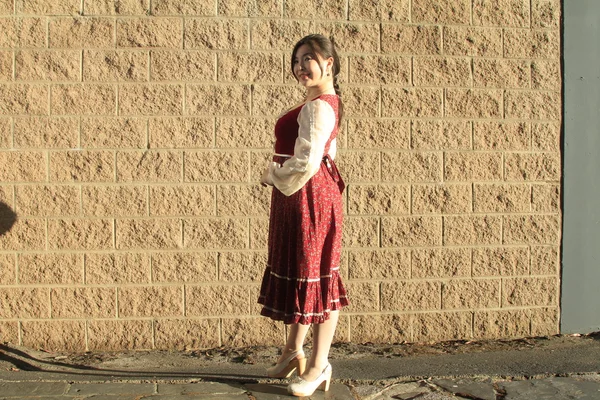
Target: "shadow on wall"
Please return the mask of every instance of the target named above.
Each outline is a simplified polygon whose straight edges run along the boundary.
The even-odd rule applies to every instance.
[[[0,202],[0,237],[10,231],[17,219],[17,215],[8,205],[1,201]]]

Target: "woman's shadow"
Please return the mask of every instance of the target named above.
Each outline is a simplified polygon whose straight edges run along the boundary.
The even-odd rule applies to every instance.
[[[4,202],[0,201],[0,236],[4,235],[11,230],[13,226],[17,220],[17,214]]]

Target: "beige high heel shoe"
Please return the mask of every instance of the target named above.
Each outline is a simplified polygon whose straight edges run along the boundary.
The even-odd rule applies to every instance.
[[[280,363],[279,363],[274,366],[267,369],[267,376],[273,378],[289,378],[296,369],[299,376],[304,372],[306,364],[306,360],[303,350],[298,350],[300,351],[295,351],[288,357]]]
[[[297,381],[289,384],[287,389],[289,393],[295,396],[300,397],[309,397],[318,389],[325,391],[329,390],[332,373],[332,368],[330,364],[328,364],[316,380],[312,381],[307,381],[299,377]]]

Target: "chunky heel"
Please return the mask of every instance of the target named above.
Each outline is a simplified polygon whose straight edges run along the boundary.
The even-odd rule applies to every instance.
[[[329,363],[319,376],[313,381],[307,381],[299,377],[297,382],[290,383],[288,386],[288,393],[298,397],[308,397],[312,395],[316,390],[320,390],[327,391],[329,390],[332,373],[332,369]]]
[[[298,370],[297,372],[298,376],[301,376],[304,372],[306,369],[306,365],[307,359],[305,358],[300,358],[302,359],[298,359]]]

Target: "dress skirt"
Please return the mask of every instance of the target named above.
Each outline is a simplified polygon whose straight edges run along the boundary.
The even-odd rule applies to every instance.
[[[332,159],[326,156],[321,163],[318,171],[300,190],[288,197],[274,187],[272,192],[268,244],[269,253],[267,266],[263,278],[258,302],[263,305],[261,314],[288,324],[298,323],[302,324],[321,323],[328,319],[331,311],[336,311],[348,304],[346,292],[340,277],[340,265],[342,234],[343,210],[342,194],[343,184]],[[282,163],[286,159],[276,156],[273,160]]]

